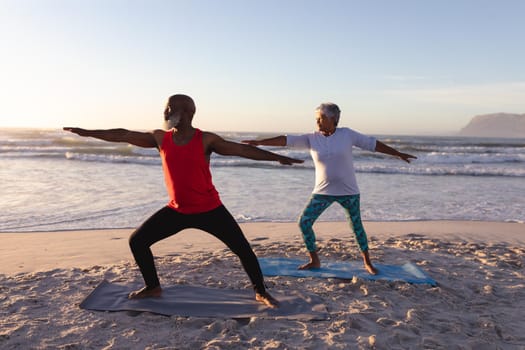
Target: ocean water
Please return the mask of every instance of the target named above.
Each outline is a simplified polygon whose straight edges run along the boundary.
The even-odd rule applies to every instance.
[[[157,151],[81,137],[59,130],[0,129],[0,232],[14,232],[135,227],[167,203],[160,160]],[[439,220],[470,220],[525,222],[525,139],[513,139],[377,135],[380,140],[400,150],[418,156],[417,160],[409,164],[385,155],[354,149],[355,165],[361,193],[361,208],[363,220],[374,221]],[[212,156],[211,165],[214,182],[225,205],[239,222],[256,222],[260,221],[289,222],[296,221],[310,195],[314,180],[314,168],[308,152],[279,148],[270,148],[275,152],[306,160],[303,165],[283,166],[274,162],[260,162],[234,157]],[[326,221],[345,221],[344,211],[334,203],[319,219]],[[220,133],[223,137],[234,141],[270,136],[267,134],[245,133]]]

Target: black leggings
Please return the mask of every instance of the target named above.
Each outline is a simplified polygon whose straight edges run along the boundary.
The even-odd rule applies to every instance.
[[[156,287],[160,285],[154,262],[154,258],[150,246],[159,241],[175,234],[184,229],[193,228],[205,231],[213,235],[227,245],[239,258],[253,285],[256,292],[261,293],[265,292],[263,276],[257,258],[245,237],[241,229],[233,217],[223,205],[215,209],[204,213],[194,214],[182,214],[167,206],[155,213],[140,226],[129,238],[130,247],[136,262],[140,269],[148,289]]]

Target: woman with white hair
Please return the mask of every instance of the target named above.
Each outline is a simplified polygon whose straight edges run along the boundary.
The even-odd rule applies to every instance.
[[[363,258],[365,268],[371,274],[377,274],[377,270],[372,264],[369,257],[367,236],[361,220],[360,209],[360,194],[356,179],[353,163],[352,147],[355,146],[365,150],[380,152],[397,157],[407,162],[416,157],[406,153],[402,153],[370,136],[364,135],[354,130],[344,127],[338,128],[340,113],[339,107],[333,103],[322,103],[316,110],[316,118],[318,130],[312,133],[296,136],[284,135],[262,140],[248,140],[243,142],[253,145],[278,146],[285,146],[296,148],[309,149],[315,166],[315,185],[312,195],[299,220],[299,224],[310,258],[309,262],[299,267],[299,269],[306,269],[319,268],[321,265],[317,250],[315,235],[312,227],[317,218],[334,202],[339,203],[345,210],[348,221],[353,230]]]

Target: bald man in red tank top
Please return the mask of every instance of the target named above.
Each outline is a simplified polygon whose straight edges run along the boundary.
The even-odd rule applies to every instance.
[[[111,142],[125,142],[141,147],[158,149],[162,160],[164,175],[169,198],[168,204],[150,217],[130,236],[129,242],[132,253],[145,281],[145,288],[129,293],[129,298],[159,297],[162,291],[150,247],[157,242],[187,228],[196,228],[208,232],[222,241],[238,256],[254,287],[256,300],[272,307],[278,307],[278,302],[265,289],[263,277],[257,258],[236,221],[224,206],[213,184],[209,165],[212,152],[222,155],[246,157],[253,160],[276,161],[286,165],[303,162],[299,160],[283,156],[248,145],[229,141],[213,133],[202,131],[192,126],[192,121],[196,110],[194,102],[189,96],[177,94],[169,97],[164,113],[164,118],[167,130],[155,130],[151,132],[140,132],[123,129],[91,130],[69,127],[63,129],[82,136],[92,137]]]

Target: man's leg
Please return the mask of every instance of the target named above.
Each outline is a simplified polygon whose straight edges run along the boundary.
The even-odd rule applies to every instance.
[[[185,222],[185,216],[168,207],[164,207],[149,218],[136,230],[132,234],[129,239],[129,244],[134,257],[144,279],[146,285],[143,289],[133,292],[128,296],[131,298],[138,298],[160,296],[161,292],[160,283],[155,266],[153,254],[150,248],[153,244],[178,232],[186,227]]]
[[[232,252],[238,256],[244,269],[251,281],[256,293],[256,299],[272,307],[278,307],[278,302],[265,290],[263,275],[258,261],[256,256],[238,224],[233,217],[223,205],[209,212],[195,215],[193,223],[194,227],[206,231],[222,241]]]
[[[338,201],[345,210],[348,222],[353,231],[362,256],[365,268],[370,274],[377,274],[377,269],[372,264],[370,260],[369,253],[367,236],[360,215],[360,194],[356,195],[342,196]]]
[[[307,250],[308,250],[310,258],[309,262],[303,265],[299,266],[299,269],[303,269],[320,268],[320,261],[317,252],[316,241],[315,234],[313,230],[313,225],[320,215],[331,205],[333,201],[330,196],[318,195],[314,194],[305,208],[299,220],[299,224]]]

